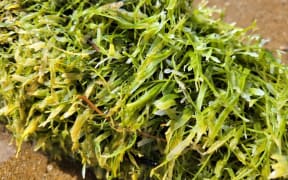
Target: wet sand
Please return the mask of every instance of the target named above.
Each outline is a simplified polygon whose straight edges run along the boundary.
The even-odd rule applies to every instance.
[[[209,0],[209,6],[216,6],[226,11],[225,16],[225,21],[230,22],[228,23],[234,22],[241,27],[246,27],[256,20],[257,24],[257,28],[256,33],[261,35],[264,39],[268,39],[271,41],[265,46],[269,49],[274,51],[277,49],[282,48],[283,50],[288,49],[288,0],[240,0],[231,0],[227,1],[223,0]],[[64,179],[75,180],[82,179],[81,172],[81,165],[75,163],[71,161],[57,162],[50,160],[48,156],[39,152],[34,152],[32,147],[29,143],[24,145],[21,152],[17,158],[15,157],[16,147],[8,144],[11,142],[11,136],[0,123],[0,179],[7,180],[21,179],[25,180],[27,179],[31,180],[46,179],[60,180]],[[283,62],[288,63],[288,57],[287,54],[283,57]],[[89,173],[86,179],[95,179],[91,173]],[[196,3],[200,1],[198,0],[194,2]]]

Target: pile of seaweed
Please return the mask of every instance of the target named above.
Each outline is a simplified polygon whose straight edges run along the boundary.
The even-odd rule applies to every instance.
[[[196,7],[191,0],[127,0],[123,1],[83,0],[1,0],[0,8],[0,118],[12,133],[19,148],[24,141],[33,141],[36,149],[46,151],[56,158],[71,157],[83,163],[83,175],[87,167],[94,167],[97,178],[144,179],[150,177],[154,179],[239,179],[276,178],[288,176],[288,135],[287,131],[288,109],[288,68],[281,64],[279,59],[263,48],[264,41],[258,36],[248,33],[250,28],[242,29],[223,22],[220,10],[206,7],[204,3]]]

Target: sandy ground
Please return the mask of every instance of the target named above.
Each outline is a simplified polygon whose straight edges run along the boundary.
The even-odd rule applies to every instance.
[[[49,159],[49,156],[42,153],[33,151],[33,149],[31,145],[27,143],[23,145],[22,149],[18,157],[15,156],[16,150],[15,146],[11,145],[11,135],[7,132],[2,124],[0,124],[0,180],[79,180],[83,179],[81,173],[81,165],[69,160],[65,160],[65,162],[57,162]],[[86,180],[95,179],[92,172],[88,172]]]
[[[210,6],[216,6],[225,10],[225,21],[230,23],[234,22],[241,27],[246,27],[256,20],[257,24],[257,28],[256,33],[261,35],[263,38],[271,40],[266,46],[270,50],[282,49],[287,51],[288,45],[288,0],[210,0],[208,4]],[[15,156],[16,149],[13,145],[9,145],[11,138],[11,136],[0,123],[0,180],[12,180],[16,179],[23,180],[40,180],[51,179],[60,180],[65,179],[74,180],[78,180],[82,179],[81,172],[81,167],[80,165],[70,161],[60,162],[51,161],[48,156],[38,152],[34,152],[30,144],[25,144],[17,159]],[[288,57],[286,53],[282,59],[284,63],[288,63]],[[95,179],[91,173],[88,173],[87,179]],[[199,0],[195,0],[195,4],[199,2]]]

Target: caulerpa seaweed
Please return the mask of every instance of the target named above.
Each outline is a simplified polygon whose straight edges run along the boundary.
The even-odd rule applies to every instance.
[[[83,173],[86,167],[93,167],[98,178],[144,179],[148,177],[155,179],[241,179],[276,178],[287,177],[288,151],[287,143],[288,95],[287,67],[262,46],[264,41],[257,36],[248,34],[249,28],[242,29],[226,23],[220,18],[211,18],[218,10],[203,6],[195,7],[190,0],[128,0],[124,1],[70,0],[1,0],[0,5],[0,118],[12,133],[19,148],[24,141],[35,141],[35,149],[49,152],[55,158],[71,157],[83,163]]]

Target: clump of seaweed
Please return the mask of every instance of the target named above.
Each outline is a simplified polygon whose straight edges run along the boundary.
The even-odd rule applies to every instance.
[[[48,152],[56,158],[70,157],[83,163],[83,175],[86,167],[93,167],[98,178],[119,178],[144,179],[149,176],[155,179],[248,179],[288,177],[288,154],[287,132],[288,108],[288,74],[287,67],[262,46],[264,41],[257,36],[248,34],[249,28],[242,29],[223,22],[221,18],[211,18],[219,10],[202,6],[196,7],[188,0],[127,0],[123,1],[83,0],[1,0],[0,5],[0,114],[1,120],[13,134],[19,149],[24,141],[34,141],[36,150],[40,149]]]

